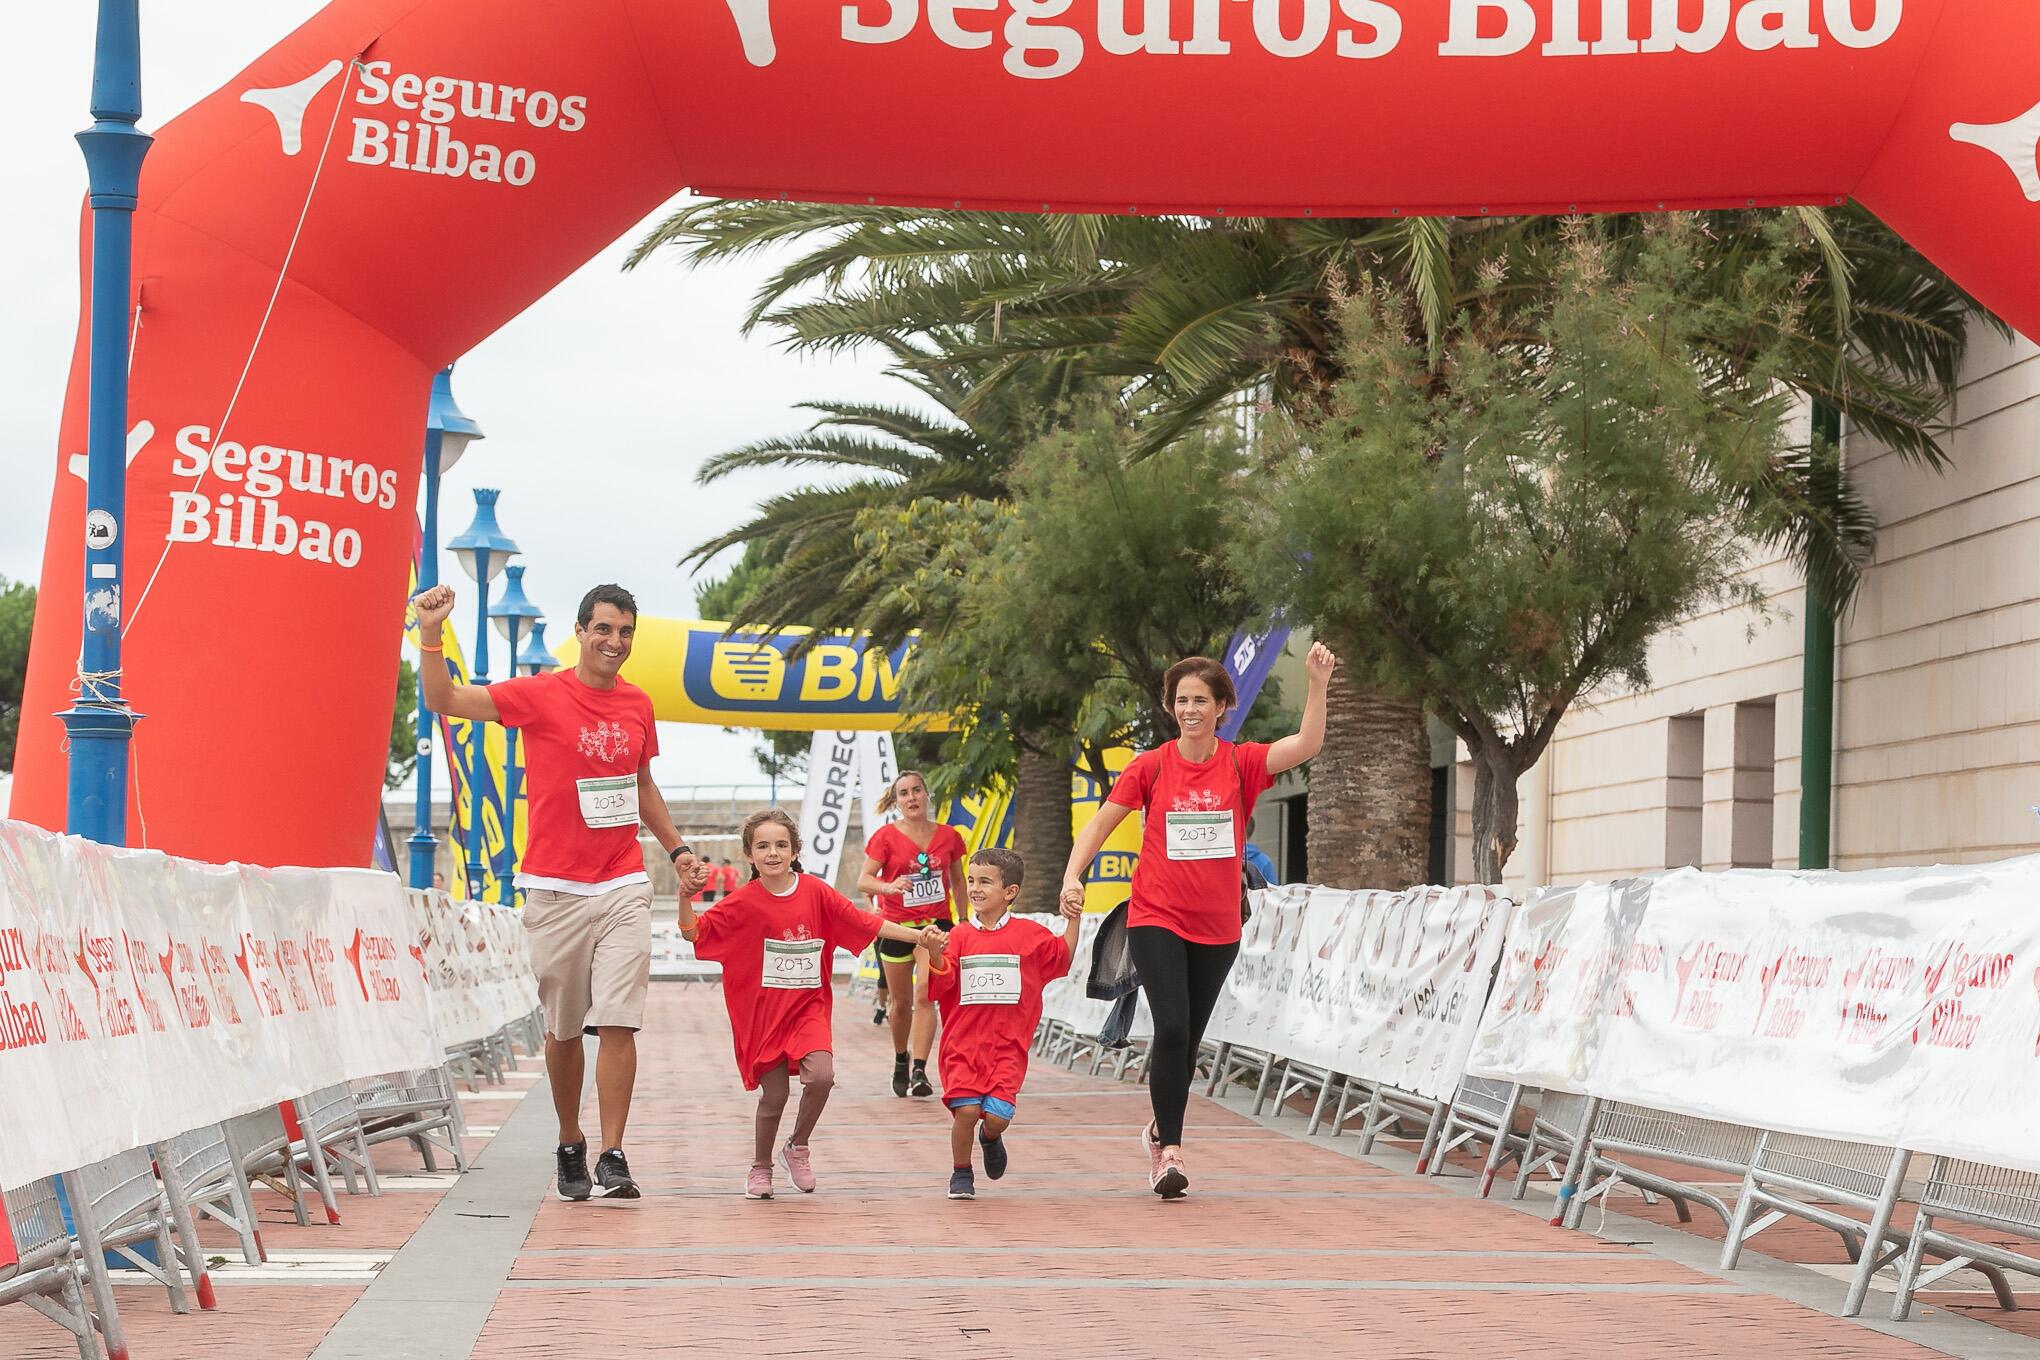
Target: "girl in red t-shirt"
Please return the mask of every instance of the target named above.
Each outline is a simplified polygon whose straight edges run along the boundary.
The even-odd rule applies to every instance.
[[[1222,742],[1217,732],[1237,696],[1224,666],[1208,658],[1189,657],[1166,672],[1163,698],[1181,733],[1176,740],[1135,757],[1077,840],[1064,874],[1063,901],[1083,905],[1083,877],[1112,831],[1136,808],[1144,814],[1141,850],[1126,917],[1128,945],[1153,1015],[1154,1031],[1148,1068],[1153,1120],[1140,1134],[1149,1158],[1150,1188],[1165,1198],[1178,1198],[1189,1188],[1180,1145],[1195,1055],[1241,943],[1240,902],[1245,831],[1256,801],[1277,775],[1316,756],[1323,743],[1326,696],[1337,658],[1319,642],[1305,659],[1309,687],[1299,731],[1272,744]]]
[[[837,948],[860,953],[876,936],[926,945],[939,958],[944,938],[939,932],[914,930],[861,910],[824,882],[800,872],[798,830],[785,812],[773,809],[751,815],[742,826],[742,847],[754,870],[751,881],[699,916],[684,898],[679,905],[680,927],[700,958],[720,963],[738,1070],[746,1089],[759,1089],[753,1161],[746,1176],[746,1198],[771,1199],[774,1149],[795,1068],[803,1087],[794,1130],[778,1154],[796,1188],[806,1194],[816,1189],[808,1142],[833,1088],[832,1020],[832,961]]]
[[[947,931],[964,896],[962,883],[967,849],[960,832],[929,818],[930,796],[925,780],[917,771],[902,771],[877,802],[881,814],[898,810],[899,820],[879,828],[868,840],[867,855],[858,884],[889,921]],[[880,945],[879,952],[889,1003],[888,1017],[896,1058],[891,1087],[896,1097],[934,1095],[925,1069],[937,1029],[937,1013],[928,996],[928,956],[901,943]]]

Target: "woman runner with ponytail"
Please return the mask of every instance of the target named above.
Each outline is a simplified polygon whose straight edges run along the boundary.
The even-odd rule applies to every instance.
[[[808,1143],[833,1087],[832,964],[836,948],[859,954],[875,937],[925,943],[939,957],[944,938],[938,931],[917,932],[861,910],[821,880],[801,873],[798,829],[784,811],[773,809],[751,815],[742,825],[742,849],[753,867],[752,880],[698,917],[685,897],[679,901],[679,925],[702,959],[720,963],[738,1070],[746,1089],[760,1089],[753,1159],[745,1180],[748,1199],[772,1199],[774,1150],[794,1071],[801,1077],[801,1095],[793,1133],[777,1153],[797,1190],[810,1194],[816,1187]]]
[[[1189,1184],[1181,1149],[1182,1127],[1198,1046],[1240,947],[1244,834],[1256,801],[1277,775],[1314,757],[1323,745],[1327,685],[1338,661],[1327,647],[1316,643],[1305,660],[1309,687],[1299,731],[1272,744],[1222,742],[1217,731],[1237,696],[1222,664],[1204,657],[1187,658],[1166,672],[1163,697],[1180,737],[1133,759],[1077,839],[1064,876],[1062,901],[1082,906],[1084,874],[1113,830],[1136,808],[1145,814],[1140,855],[1132,882],[1125,933],[1155,1023],[1148,1074],[1154,1120],[1140,1131],[1153,1191],[1167,1200],[1184,1196]]]
[[[921,773],[903,770],[877,801],[880,813],[899,812],[898,821],[879,828],[869,839],[857,888],[869,896],[887,920],[920,929],[932,926],[946,933],[954,922],[956,905],[963,900],[963,867],[968,848],[955,828],[931,820],[929,790]],[[896,1097],[926,1098],[934,1094],[926,1069],[937,1029],[937,1012],[928,995],[928,955],[900,941],[880,944],[879,955],[888,1001],[888,1021],[896,1057],[891,1086]]]

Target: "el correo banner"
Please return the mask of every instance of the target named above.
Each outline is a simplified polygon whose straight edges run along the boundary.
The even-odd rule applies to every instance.
[[[811,744],[806,781],[799,821],[801,848],[800,858],[804,871],[833,885],[844,850],[852,801],[856,794],[863,759],[857,731],[816,732]]]
[[[366,871],[282,869],[211,865],[59,837],[18,822],[0,822],[0,1184],[16,1186],[341,1082],[441,1063],[421,951],[413,946],[403,893],[394,876]]]
[[[1863,872],[1680,871],[1636,883],[1543,893],[1518,920],[1470,1066],[1472,1073],[1784,1132],[1851,1140],[2040,1171],[2040,1082],[2040,858],[1986,865]]]
[[[1351,891],[1293,885],[1258,891],[1239,957],[1207,1031],[1212,1039],[1264,1051],[1436,1100],[1451,1096],[1464,1072],[1513,903],[1490,887],[1416,888],[1403,892]]]

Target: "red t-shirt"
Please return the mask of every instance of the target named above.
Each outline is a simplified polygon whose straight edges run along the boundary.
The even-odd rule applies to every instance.
[[[1047,983],[1068,973],[1072,958],[1069,944],[1040,921],[1008,914],[996,929],[983,929],[969,915],[950,932],[943,972],[930,974],[929,995],[940,1009],[942,1019],[940,1065],[944,1098],[988,1097],[1015,1102],[1027,1071],[1029,1053],[1042,1012],[1042,991]],[[999,966],[986,966],[991,959],[1001,960]]]
[[[641,689],[621,680],[609,691],[590,688],[570,668],[540,675],[508,679],[488,686],[504,726],[521,730],[529,805],[529,837],[518,875],[520,884],[542,888],[560,885],[571,891],[643,880],[646,867],[639,841],[637,775],[659,751],[651,701]]]
[[[886,882],[919,870],[919,856],[925,852],[942,896],[939,902],[910,905],[903,895],[879,894],[874,899],[886,920],[901,923],[956,919],[950,898],[949,867],[967,859],[967,848],[961,835],[952,827],[937,823],[926,852],[895,824],[884,825],[868,841],[865,854],[880,865],[879,877]]]
[[[756,1088],[762,1075],[783,1061],[794,1067],[811,1052],[832,1050],[833,958],[837,948],[860,954],[879,933],[881,918],[863,911],[818,878],[801,874],[789,896],[777,897],[754,879],[699,915],[695,952],[698,958],[720,963],[738,1070],[747,1090]]]
[[[1219,742],[1212,758],[1197,765],[1187,761],[1174,741],[1137,756],[1120,775],[1109,796],[1110,802],[1144,812],[1141,853],[1132,882],[1128,926],[1162,925],[1193,944],[1227,944],[1241,939],[1239,901],[1246,828],[1258,797],[1271,786],[1267,744]],[[1211,813],[1231,813],[1231,854],[1208,858],[1170,858],[1171,813],[1187,814],[1178,833],[1187,843],[1178,849],[1201,843],[1223,845],[1223,826],[1210,826]]]

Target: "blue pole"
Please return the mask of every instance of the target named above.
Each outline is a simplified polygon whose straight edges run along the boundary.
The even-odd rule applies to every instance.
[[[519,778],[518,759],[518,731],[509,727],[506,731],[505,779],[503,793],[506,847],[505,851],[506,871],[499,878],[499,904],[506,906],[515,906],[515,891],[514,882],[517,854],[515,837]],[[521,620],[514,616],[507,620],[508,646],[508,669],[512,676],[516,675]]]
[[[484,853],[484,807],[483,782],[486,772],[485,744],[487,723],[472,720],[469,725],[469,809],[467,879],[469,900],[481,902],[486,876]],[[491,552],[487,547],[476,549],[476,567],[478,627],[476,648],[470,683],[476,685],[488,685],[488,606]]]
[[[414,817],[414,831],[408,839],[410,886],[416,889],[430,889],[435,871],[438,843],[432,829],[432,751],[436,746],[436,719],[427,706],[421,674],[416,721],[418,756],[416,767],[417,792]],[[438,585],[438,512],[442,431],[430,428],[427,433],[424,452],[424,498],[422,542],[418,568],[418,585],[420,592]],[[420,666],[445,665],[443,657],[421,651]]]
[[[92,93],[93,127],[77,135],[86,162],[93,227],[90,308],[87,507],[83,627],[79,663],[81,682],[78,702],[61,714],[70,743],[66,822],[69,832],[106,844],[125,845],[129,750],[136,715],[123,698],[121,680],[125,487],[133,215],[137,207],[140,170],[152,139],[136,127],[141,115],[138,0],[100,0]]]

